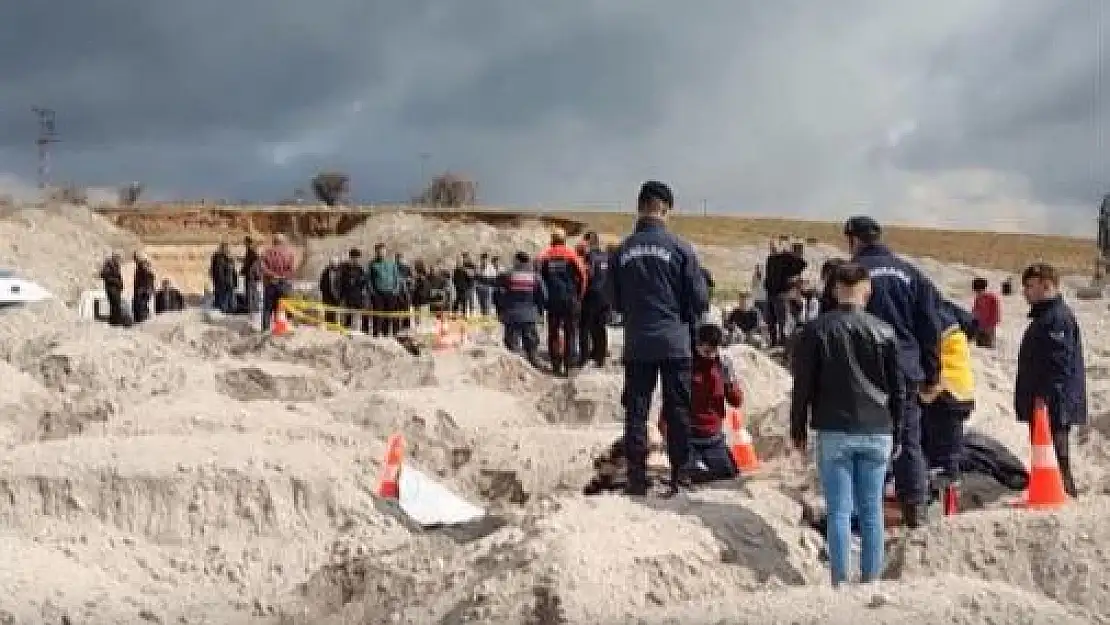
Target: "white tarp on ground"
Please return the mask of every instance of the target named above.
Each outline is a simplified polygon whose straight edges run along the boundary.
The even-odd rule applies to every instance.
[[[485,511],[457,496],[444,486],[417,470],[405,465],[401,469],[398,481],[399,499],[399,507],[411,519],[423,527],[447,526],[460,525],[475,521],[485,516]]]
[[[33,282],[23,279],[8,271],[0,270],[0,304],[18,304],[36,302],[50,299],[54,296],[44,288]]]

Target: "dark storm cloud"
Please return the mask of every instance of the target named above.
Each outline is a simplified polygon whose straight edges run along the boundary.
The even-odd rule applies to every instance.
[[[686,206],[705,200],[713,209],[837,216],[862,204],[890,219],[991,223],[994,218],[1036,228],[1063,207],[1090,205],[1109,179],[1104,134],[1110,119],[1102,37],[1108,11],[1099,0],[1050,3],[1031,0],[938,0],[927,5],[876,0],[803,1],[705,0],[689,7],[659,0],[578,0],[559,3],[329,0],[129,1],[125,0],[0,2],[0,170],[33,175],[34,104],[58,110],[57,177],[100,185],[139,178],[164,191],[272,199],[285,195],[322,167],[350,170],[359,197],[396,200],[415,192],[420,174],[448,168],[474,174],[487,201],[553,205],[625,202],[643,177],[672,180]]]

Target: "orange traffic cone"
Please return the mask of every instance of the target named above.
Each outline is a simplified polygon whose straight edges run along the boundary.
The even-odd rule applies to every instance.
[[[275,312],[274,310],[271,326],[271,334],[274,336],[281,336],[287,334],[291,331],[291,325],[285,310],[285,305],[283,301],[279,300]]]
[[[730,453],[739,470],[743,472],[752,472],[759,469],[760,463],[755,449],[753,440],[745,425],[742,411],[738,408],[732,408],[727,415],[730,446]]]
[[[377,496],[384,498],[398,499],[399,495],[399,479],[403,461],[404,449],[404,438],[402,434],[396,432],[388,439],[386,452],[377,488]]]
[[[1031,509],[1043,510],[1061,507],[1067,502],[1068,498],[1059,469],[1051,436],[1048,412],[1043,399],[1037,398],[1034,408],[1031,447],[1031,457],[1028,488],[1024,501],[1024,506]]]

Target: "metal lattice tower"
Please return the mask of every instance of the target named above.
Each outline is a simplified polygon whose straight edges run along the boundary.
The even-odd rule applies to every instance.
[[[38,118],[39,131],[36,143],[38,150],[38,189],[44,189],[48,186],[50,174],[50,145],[61,141],[57,136],[55,121],[55,113],[53,109],[38,107],[33,107],[33,111]]]

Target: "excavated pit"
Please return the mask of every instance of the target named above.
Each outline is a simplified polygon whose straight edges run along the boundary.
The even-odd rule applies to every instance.
[[[221,393],[239,401],[258,401],[309,402],[334,396],[337,392],[336,385],[317,374],[311,369],[280,363],[260,363],[259,366],[233,368],[216,374],[216,390]]]

